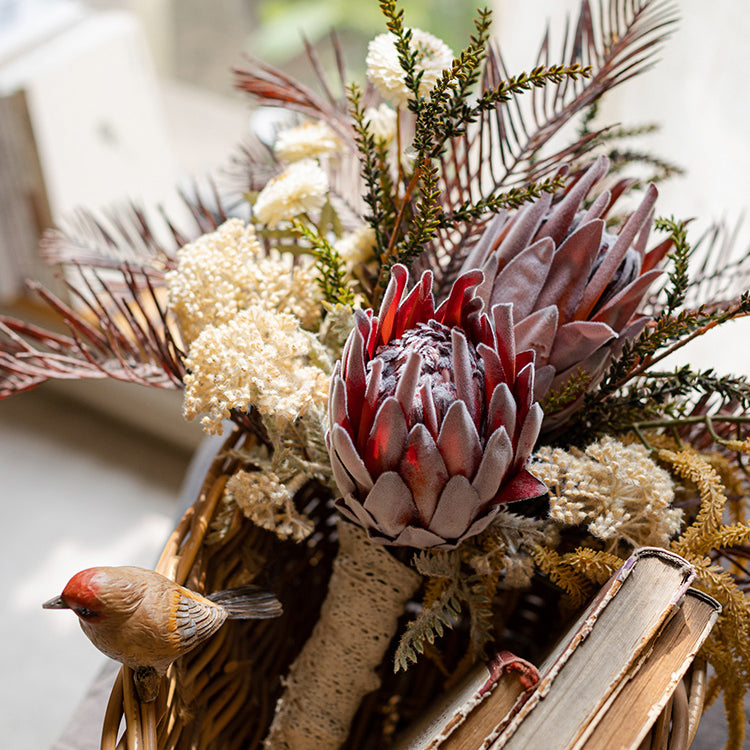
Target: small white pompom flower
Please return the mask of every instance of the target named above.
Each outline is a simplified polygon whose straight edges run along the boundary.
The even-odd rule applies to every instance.
[[[368,78],[384,98],[401,108],[406,107],[413,93],[404,84],[405,75],[399,62],[398,53],[395,45],[396,37],[392,32],[377,35],[369,44],[366,60]],[[412,30],[410,48],[417,51],[416,69],[423,72],[419,88],[420,96],[426,97],[439,79],[443,70],[451,66],[453,59],[453,52],[443,41],[428,33],[416,28]]]
[[[397,122],[397,115],[395,110],[386,103],[382,103],[377,107],[371,107],[367,108],[364,114],[364,118],[374,139],[386,146],[392,142],[396,136]]]
[[[308,211],[320,208],[324,205],[329,186],[326,174],[314,159],[302,159],[291,164],[280,174],[270,180],[259,194],[253,207],[255,218],[261,223],[273,228],[283,221],[288,220]]]
[[[325,122],[306,122],[298,126],[279,132],[274,146],[274,150],[280,159],[289,162],[294,162],[307,158],[312,158],[341,152],[342,142],[332,129]]]

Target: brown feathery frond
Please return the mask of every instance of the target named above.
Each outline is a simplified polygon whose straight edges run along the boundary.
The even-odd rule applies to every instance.
[[[83,208],[65,218],[60,229],[49,230],[41,239],[40,252],[47,263],[121,271],[124,264],[147,275],[153,280],[162,280],[164,272],[175,266],[177,249],[201,235],[213,231],[231,215],[241,209],[244,203],[241,193],[222,192],[215,181],[211,180],[202,188],[196,182],[178,193],[183,210],[176,206],[172,212],[181,214],[172,218],[162,206],[149,213],[135,202],[113,207],[99,214]]]
[[[476,200],[512,186],[537,180],[559,169],[561,164],[577,159],[595,146],[602,131],[582,133],[573,140],[550,152],[545,150],[552,138],[577,115],[611,89],[652,66],[663,43],[672,32],[676,19],[675,4],[664,0],[617,0],[599,5],[595,14],[588,0],[583,0],[577,22],[565,36],[559,58],[552,60],[550,33],[545,35],[538,53],[537,65],[543,67],[561,61],[567,66],[591,66],[590,77],[564,77],[559,83],[531,89],[526,97],[514,96],[481,114],[478,122],[463,135],[452,140],[441,160],[441,190],[449,201]],[[460,232],[446,233],[441,237],[440,260],[450,259],[458,264],[485,225],[480,221]],[[482,83],[482,91],[494,90],[510,77],[497,45],[489,44]]]
[[[80,286],[68,283],[71,293],[78,303],[81,311],[75,310],[39,284],[29,285],[53,310],[70,331],[70,335],[63,335],[5,316],[0,316],[0,399],[34,387],[49,379],[107,378],[163,388],[180,388],[185,371],[179,334],[148,274],[121,261],[117,283],[111,282],[90,268],[80,268],[82,282]]]
[[[691,261],[692,277],[686,293],[686,304],[694,308],[704,304],[706,310],[720,310],[728,306],[750,287],[750,246],[744,251],[737,250],[742,227],[742,219],[731,226],[725,223],[718,223],[708,229],[696,242],[691,253]]]
[[[354,150],[354,134],[347,115],[346,98],[334,96],[329,82],[322,68],[315,48],[306,41],[305,48],[311,66],[319,79],[325,95],[321,96],[308,87],[282,71],[257,59],[247,56],[247,66],[233,68],[235,87],[250,94],[259,105],[279,107],[297,112],[312,119],[324,121]],[[336,37],[331,36],[331,44],[335,54],[340,77],[344,82],[345,76],[340,45]]]

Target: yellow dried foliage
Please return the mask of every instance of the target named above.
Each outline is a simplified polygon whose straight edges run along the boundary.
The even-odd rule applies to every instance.
[[[723,521],[727,507],[727,494],[718,472],[706,458],[690,447],[683,447],[680,451],[663,448],[658,451],[658,458],[671,466],[675,474],[695,487],[700,497],[700,508],[695,519],[671,545],[671,549],[686,558],[695,567],[698,585],[722,604],[723,610],[704,647],[704,655],[714,669],[723,695],[729,730],[726,750],[742,750],[746,732],[744,706],[744,697],[750,685],[750,603],[731,572],[714,561],[717,551],[750,542],[750,525],[745,520],[726,525]]]
[[[549,576],[552,581],[565,592],[568,604],[572,608],[580,608],[585,604],[593,590],[593,583],[582,574],[576,571],[563,561],[563,556],[551,548],[539,546],[533,552],[534,561],[542,572]]]

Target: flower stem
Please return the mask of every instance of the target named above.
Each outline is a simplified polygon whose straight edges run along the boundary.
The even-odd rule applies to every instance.
[[[314,630],[290,669],[265,746],[266,750],[335,750],[347,739],[352,720],[364,696],[379,687],[381,681],[376,672],[395,633],[398,619],[422,579],[418,574],[392,557],[385,547],[371,542],[362,530],[346,522],[339,522],[340,544],[326,598]]]

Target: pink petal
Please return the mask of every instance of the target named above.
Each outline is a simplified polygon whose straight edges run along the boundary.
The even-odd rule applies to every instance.
[[[467,292],[481,283],[483,279],[483,273],[479,270],[473,270],[465,273],[457,278],[452,287],[449,296],[438,308],[435,312],[435,319],[448,327],[461,326],[463,318],[464,299]]]
[[[515,327],[514,333],[517,347],[521,350],[532,349],[536,355],[536,362],[541,365],[546,363],[550,355],[556,336],[558,324],[558,308],[553,304],[536,311],[522,320]]]
[[[493,251],[507,222],[508,216],[508,211],[504,209],[494,216],[488,223],[484,231],[466,258],[461,268],[462,272],[463,271],[475,268],[480,268],[484,269],[485,264],[492,255],[496,255]]]
[[[477,430],[481,417],[481,407],[479,401],[480,394],[474,383],[473,370],[466,338],[459,329],[454,328],[451,332],[451,337],[453,348],[453,377],[456,389],[457,396],[466,406]]]
[[[365,350],[368,358],[372,357],[378,326],[378,322],[377,317],[373,317],[371,309],[365,311],[358,309],[354,311],[354,324],[365,342]]]
[[[609,341],[616,337],[616,333],[607,324],[590,321],[575,321],[564,325],[559,328],[555,344],[552,352],[549,361],[559,372],[587,359],[590,355]]]
[[[580,302],[587,284],[592,267],[598,255],[605,223],[598,219],[582,225],[562,243],[555,255],[545,286],[539,297],[538,306],[556,305],[560,311],[562,322],[567,322],[573,318]]]
[[[326,437],[333,476],[340,494],[345,496],[355,493],[357,489],[356,485],[351,476],[344,466],[335,450],[331,450],[330,439],[330,433],[326,433]]]
[[[353,521],[358,525],[369,531],[376,527],[376,522],[372,515],[365,509],[360,502],[353,498],[345,496],[336,500],[334,504],[337,509],[344,514],[346,518]]]
[[[507,504],[542,496],[548,493],[546,485],[537,479],[526,470],[521,470],[510,482],[503,487],[500,494],[497,499],[498,504]]]
[[[477,298],[481,299],[486,310],[491,309],[490,300],[494,284],[498,271],[498,255],[493,252],[481,266],[481,270],[484,276],[484,280],[477,288],[475,293]]]
[[[414,403],[417,387],[422,366],[422,356],[417,352],[412,350],[408,353],[406,365],[403,369],[396,388],[395,396],[408,422],[411,418],[414,407]]]
[[[428,529],[446,540],[456,539],[463,535],[480,510],[481,502],[478,494],[464,476],[458,475],[452,477],[445,486]]]
[[[645,254],[641,272],[644,273],[653,269],[662,261],[672,247],[672,243],[671,239],[667,239]]]
[[[342,466],[357,485],[361,492],[366,493],[373,487],[373,480],[362,459],[356,450],[349,434],[340,425],[334,425],[330,432],[331,440],[335,454],[340,461]]]
[[[364,353],[364,340],[358,329],[354,328],[347,339],[347,345],[342,355],[343,367],[342,376],[346,385],[347,402],[350,406],[351,414],[354,418],[355,423],[358,422],[358,416],[364,396],[366,385],[366,375]]]
[[[442,538],[428,530],[419,527],[411,526],[407,526],[393,541],[394,544],[411,547],[419,549],[444,548],[444,541]]]
[[[481,463],[473,480],[472,485],[479,495],[480,501],[483,505],[489,502],[495,497],[513,458],[513,446],[504,426],[494,431],[487,443]]]
[[[634,213],[629,218],[621,230],[616,241],[604,258],[601,264],[587,285],[576,315],[576,319],[584,319],[588,317],[625,256],[625,254],[648,217],[659,193],[652,183],[647,189],[645,197]]]
[[[432,437],[424,425],[418,423],[411,430],[399,469],[399,473],[409,488],[419,513],[420,522],[425,526],[429,524],[441,492],[449,478],[449,474]]]
[[[432,438],[436,440],[439,433],[439,426],[437,413],[431,389],[429,384],[425,384],[419,388],[423,411],[423,421]]]
[[[329,399],[329,428],[335,424],[339,424],[347,429],[351,433],[352,429],[350,423],[347,410],[347,400],[345,383],[339,374],[335,370],[332,380]],[[336,370],[340,370],[340,363],[337,362]]]
[[[513,388],[513,393],[518,409],[518,418],[522,419],[529,409],[533,401],[534,381],[534,367],[533,363],[529,363],[520,370]]]
[[[408,271],[402,264],[395,264],[391,269],[391,277],[385,291],[381,305],[379,315],[378,338],[376,346],[390,341],[394,326],[399,304],[408,279]]]
[[[582,226],[596,219],[602,218],[610,204],[611,196],[610,191],[604,191],[599,194],[591,205],[585,212],[579,222],[579,226]]]
[[[363,453],[371,431],[378,405],[378,396],[380,389],[382,376],[383,362],[381,359],[373,359],[371,363],[369,376],[367,381],[367,385],[359,416],[359,421],[356,444],[359,451]]]
[[[384,472],[397,470],[407,440],[407,425],[402,409],[395,397],[388,397],[381,404],[376,415],[371,432],[366,444],[363,460],[371,475],[375,477]]]
[[[554,207],[551,214],[535,238],[551,237],[556,245],[560,245],[567,233],[579,208],[581,203],[590,189],[599,179],[605,175],[609,167],[609,161],[607,157],[601,156],[591,165],[577,182],[568,190],[560,203]]]
[[[394,329],[391,335],[392,339],[402,338],[404,331],[415,327],[418,322],[425,322],[434,316],[434,300],[432,294],[432,275],[430,271],[425,271],[417,284],[400,304],[397,314]]]
[[[539,294],[543,287],[552,263],[555,249],[554,243],[547,237],[527,247],[508,263],[495,279],[490,305],[512,302],[514,306],[513,310],[515,319],[522,319],[534,309]]]
[[[504,426],[511,437],[515,433],[517,412],[517,408],[515,399],[509,387],[506,383],[502,383],[495,388],[488,408],[487,425],[487,430],[490,434]]]
[[[388,471],[380,475],[365,501],[364,508],[372,517],[378,530],[391,538],[396,536],[403,530],[405,526],[414,522],[418,518],[417,510],[409,490],[397,473]]]
[[[598,349],[581,362],[576,362],[570,367],[565,370],[558,372],[551,384],[552,389],[558,389],[564,385],[571,377],[577,375],[579,371],[588,374],[590,378],[587,384],[588,388],[597,383],[604,370],[608,367],[612,354],[612,347],[617,344],[617,339]]]
[[[525,463],[532,451],[537,440],[540,430],[543,418],[543,412],[541,407],[538,403],[534,403],[527,415],[521,427],[520,433],[515,451],[515,460],[514,465],[516,469],[520,469]]]
[[[599,310],[592,320],[605,323],[616,331],[621,330],[629,322],[644,296],[655,280],[662,275],[662,270],[652,270],[641,275],[617,294]]]
[[[465,404],[461,401],[455,401],[449,408],[443,421],[437,443],[438,449],[451,476],[460,474],[468,478],[473,477],[479,465],[482,455],[481,443],[476,429]]]
[[[515,378],[515,361],[516,351],[513,320],[513,304],[498,304],[491,309],[491,313],[497,345],[497,350],[507,381],[512,383]]]
[[[549,209],[553,195],[546,193],[531,204],[519,210],[512,222],[510,230],[497,249],[498,262],[501,269],[530,244]]]
[[[362,523],[358,514],[359,513],[366,513],[358,502],[354,501],[350,498],[338,498],[333,502],[336,508],[346,519],[366,528],[369,524]],[[371,517],[369,522],[372,522]],[[354,512],[356,508],[357,513]]]
[[[499,357],[497,351],[482,343],[477,346],[477,352],[483,360],[485,377],[485,399],[489,400],[494,391],[499,384],[506,382],[506,377]]]

